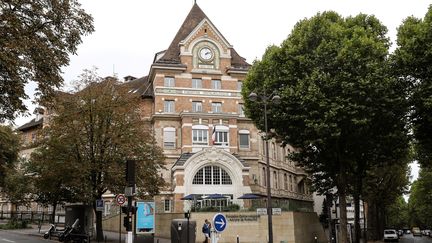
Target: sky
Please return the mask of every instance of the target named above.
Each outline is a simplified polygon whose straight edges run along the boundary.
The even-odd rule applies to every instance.
[[[147,75],[155,53],[164,50],[168,47],[193,5],[194,0],[159,0],[155,1],[143,0],[79,0],[86,12],[94,17],[95,32],[88,36],[83,37],[83,42],[78,48],[77,55],[71,56],[70,65],[62,69],[66,91],[72,81],[77,79],[84,69],[98,68],[99,75],[103,77],[115,75],[121,79],[128,75],[139,77]],[[302,19],[311,17],[320,12],[332,10],[337,12],[344,17],[361,13],[375,15],[388,29],[388,35],[394,44],[396,40],[397,28],[407,16],[413,16],[423,18],[431,1],[421,0],[267,0],[263,1],[253,0],[195,0],[212,22],[241,56],[245,58],[250,63],[256,59],[260,59],[268,45],[279,45],[290,33],[297,22]],[[16,127],[29,121],[32,117],[20,117],[15,120]],[[35,88],[35,84],[31,84],[26,87],[26,91],[31,97]],[[34,106],[29,99],[26,103],[30,112],[34,111]]]

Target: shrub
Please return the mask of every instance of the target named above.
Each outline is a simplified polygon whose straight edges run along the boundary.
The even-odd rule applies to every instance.
[[[28,228],[28,221],[24,220],[20,220],[13,218],[15,219],[13,219],[9,221],[5,224],[4,225],[0,225],[0,229],[23,229]]]

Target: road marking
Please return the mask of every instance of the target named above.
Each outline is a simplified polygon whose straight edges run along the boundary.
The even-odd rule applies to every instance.
[[[9,243],[14,243],[16,242],[11,240],[5,239],[3,237],[2,241],[11,242]]]

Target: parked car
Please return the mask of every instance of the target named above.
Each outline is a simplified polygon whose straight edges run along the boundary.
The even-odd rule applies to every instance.
[[[422,233],[419,227],[413,227],[412,230],[413,236],[420,236],[421,238],[422,234]]]
[[[403,236],[404,232],[403,230],[398,230],[397,232],[399,236]]]
[[[425,230],[424,231],[424,235],[426,236],[430,236],[431,232],[431,230],[427,229]]]
[[[384,241],[397,241],[395,242],[399,241],[399,237],[396,231],[397,230],[391,229],[388,229],[384,230]]]

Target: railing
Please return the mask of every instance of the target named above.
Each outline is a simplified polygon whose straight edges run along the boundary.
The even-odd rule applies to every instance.
[[[25,220],[33,223],[40,222],[50,222],[52,218],[52,213],[43,212],[39,211],[33,212],[35,211],[5,211],[1,210],[0,213],[0,219],[14,219]],[[55,215],[54,223],[57,224],[64,224],[65,220],[65,213],[63,212],[57,212]]]

